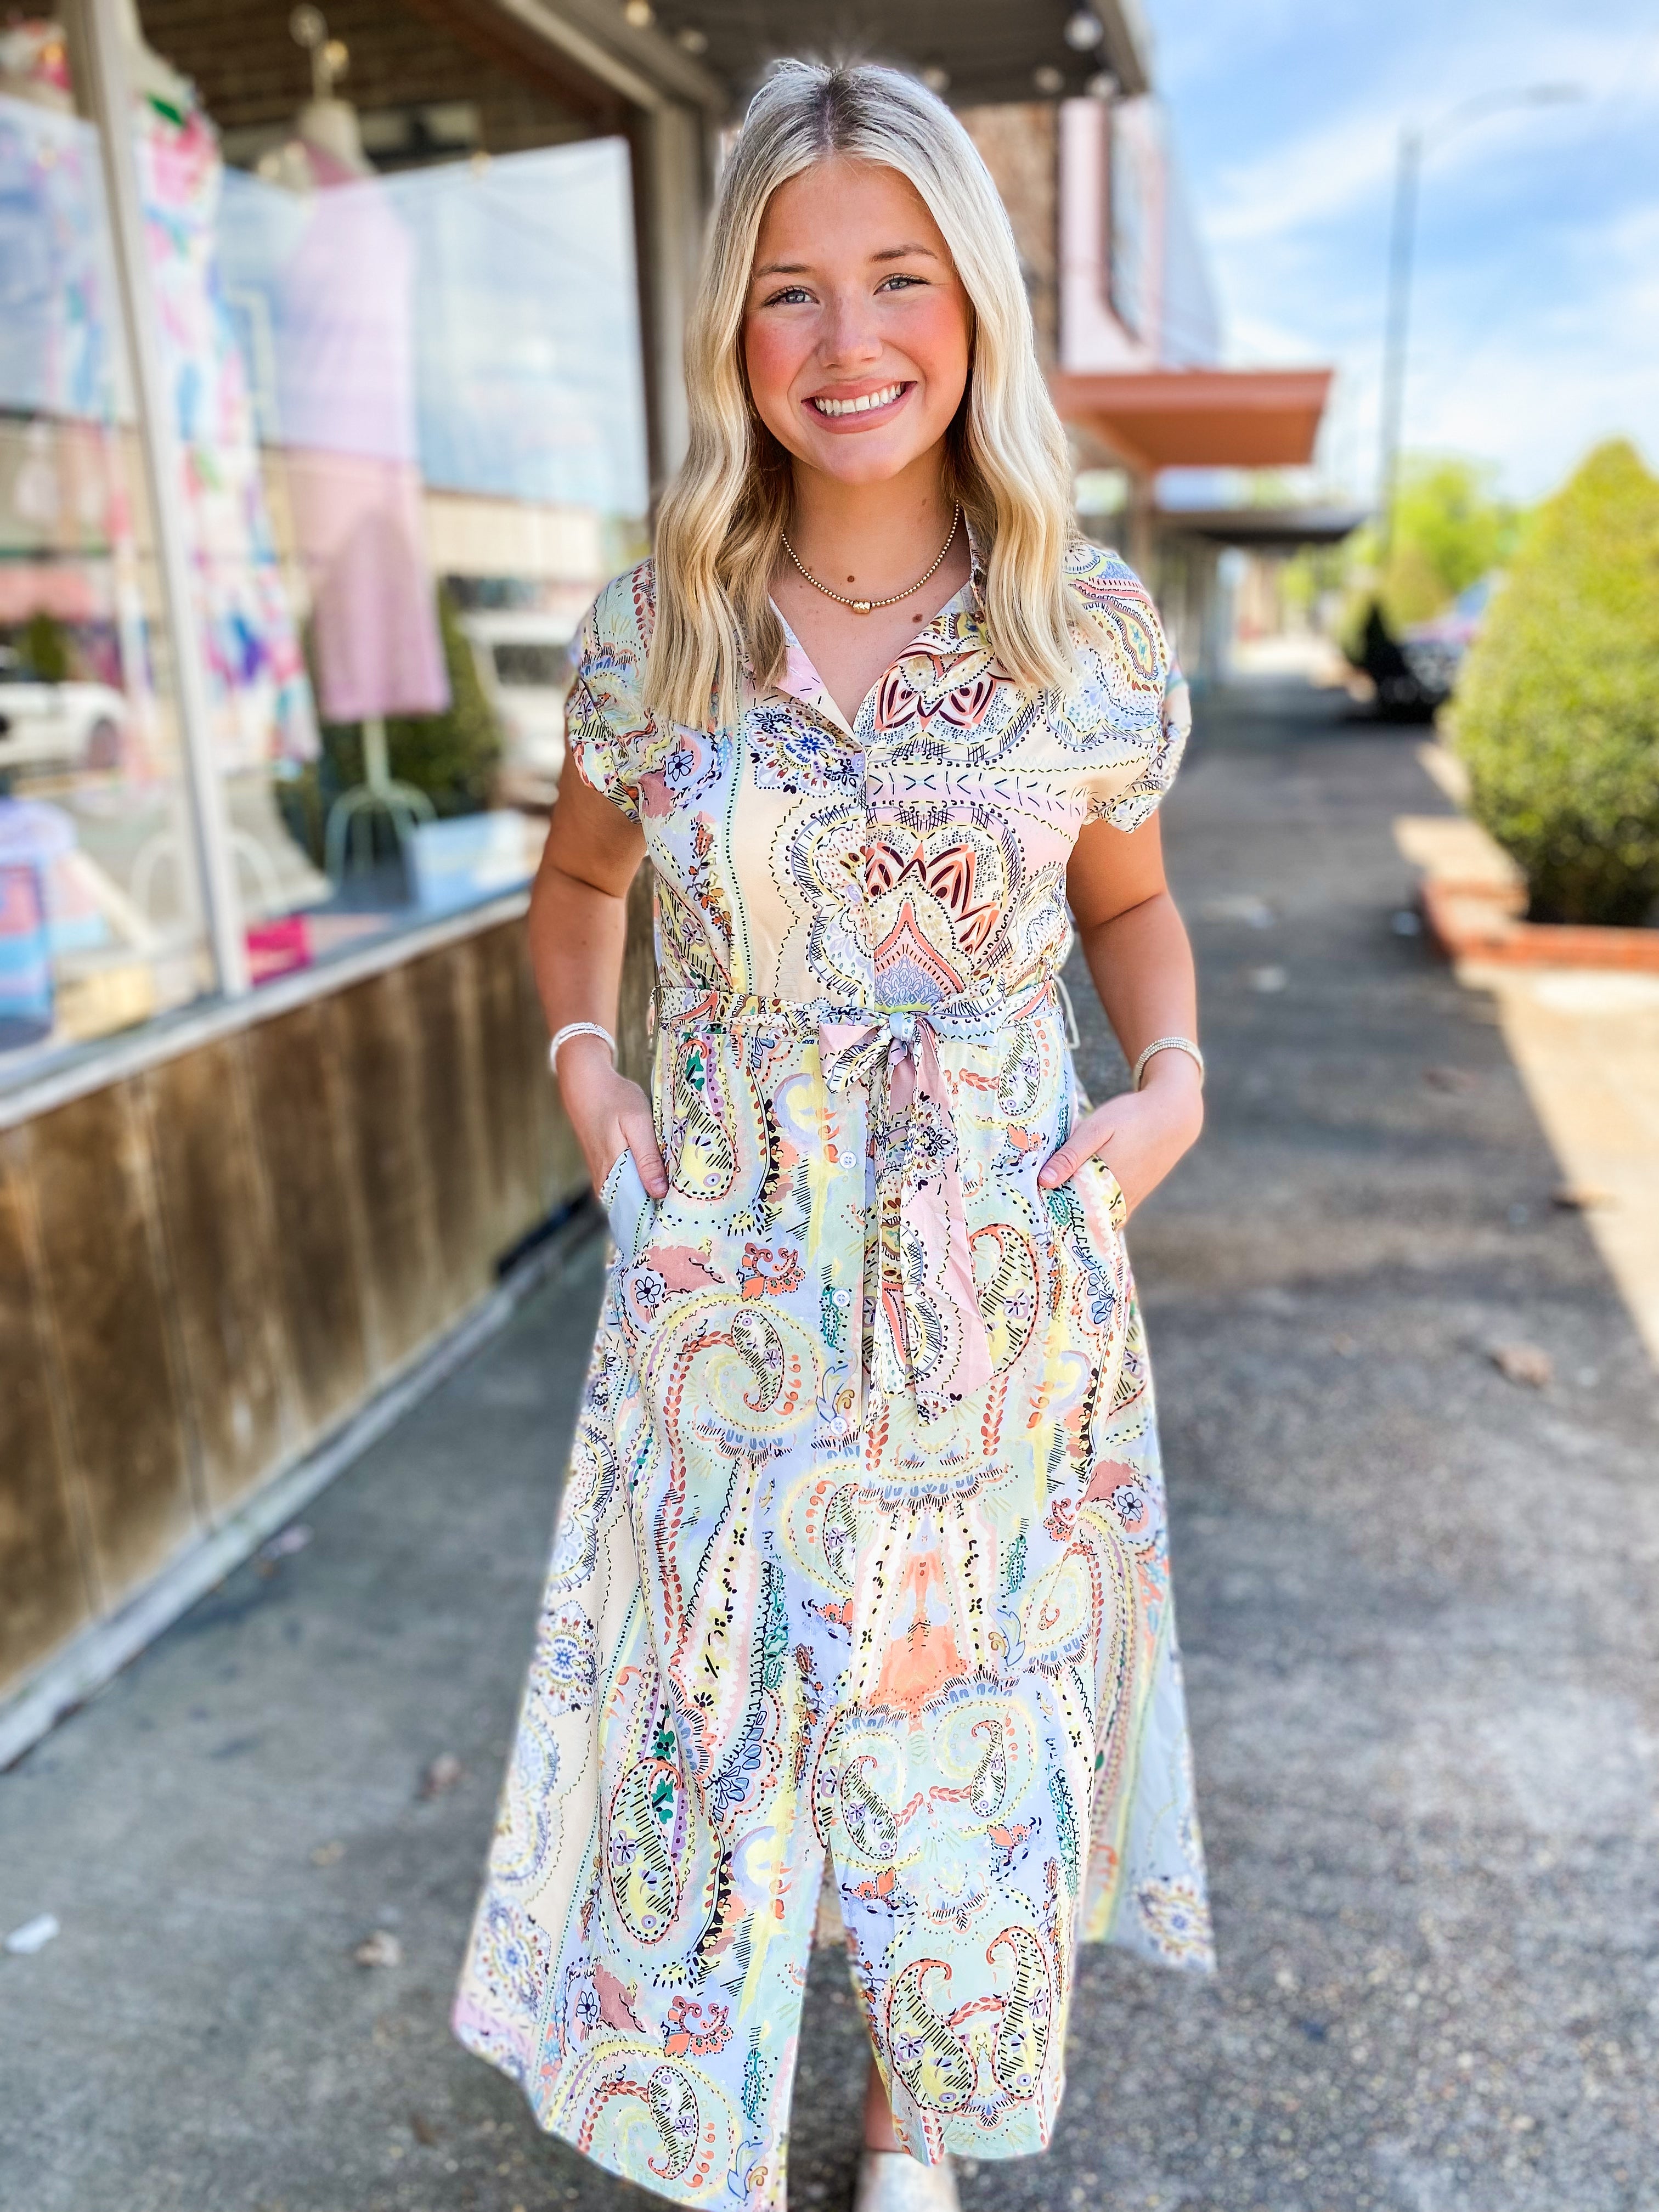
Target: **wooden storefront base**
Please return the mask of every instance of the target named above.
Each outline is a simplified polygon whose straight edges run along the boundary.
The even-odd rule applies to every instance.
[[[15,1706],[49,1662],[102,1625],[143,1615],[145,1596],[211,1552],[220,1572],[261,1535],[254,1504],[491,1297],[500,1258],[586,1187],[584,1165],[545,1069],[545,1034],[518,919],[455,940],[301,1003],[198,1042],[0,1132],[0,1699]]]

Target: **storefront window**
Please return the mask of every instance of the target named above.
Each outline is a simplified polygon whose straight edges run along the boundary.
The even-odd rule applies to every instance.
[[[0,31],[0,1085],[25,1078],[63,1049],[112,1034],[191,1000],[210,985],[178,721],[114,275],[98,137],[76,112],[64,37],[53,22],[14,21]]]
[[[252,864],[237,870],[256,984],[523,885],[533,871],[563,760],[563,707],[574,626],[600,582],[643,547],[646,470],[628,155],[616,138],[489,151],[476,102],[354,107],[336,81],[355,64],[312,9],[295,11],[313,52],[289,47],[296,97],[281,118],[221,131],[183,74],[171,114],[152,102],[143,179],[151,227],[170,246],[157,282],[190,462],[204,629],[216,690],[216,735],[234,835]],[[163,11],[144,9],[146,29],[161,44]]]

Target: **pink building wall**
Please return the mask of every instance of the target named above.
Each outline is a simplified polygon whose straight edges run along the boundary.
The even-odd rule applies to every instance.
[[[1093,100],[1065,101],[1060,109],[1060,362],[1066,370],[1079,373],[1150,370],[1158,367],[1163,279],[1165,179],[1164,144],[1155,103],[1144,98],[1109,106]],[[1114,131],[1121,137],[1119,161],[1127,164],[1140,195],[1146,270],[1139,331],[1131,331],[1113,307],[1111,297],[1111,140]]]

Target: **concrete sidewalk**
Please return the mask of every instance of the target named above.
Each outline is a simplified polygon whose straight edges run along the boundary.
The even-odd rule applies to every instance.
[[[1343,727],[1337,699],[1284,685],[1212,702],[1166,820],[1173,869],[1204,963],[1211,1121],[1203,1148],[1132,1228],[1156,1358],[1174,1502],[1176,1577],[1224,1971],[1206,1985],[1086,1952],[1075,2002],[1069,2100],[1050,2156],[963,2173],[969,2212],[1646,2212],[1659,2205],[1659,1895],[1653,1771],[1659,1703],[1659,1390],[1580,1217],[1550,1206],[1558,1176],[1490,1006],[1390,927],[1407,888],[1389,823],[1437,805],[1411,741]],[[537,2134],[516,2092],[448,2041],[445,2019],[528,1646],[561,1464],[601,1278],[591,1243],[502,1334],[309,1509],[305,1547],[244,1568],[0,1782],[0,1929],[52,1911],[63,1932],[33,1956],[0,1956],[0,2208],[8,2212],[525,2212],[651,2203]],[[840,1960],[818,1956],[804,2029],[791,2203],[840,2208],[851,2187],[863,2050]],[[1542,1388],[1508,1380],[1489,1355],[1517,1344],[1553,1354]],[[395,1939],[398,1963],[362,1966],[352,1954],[378,1930]],[[1109,1054],[1079,993],[1097,1096]]]

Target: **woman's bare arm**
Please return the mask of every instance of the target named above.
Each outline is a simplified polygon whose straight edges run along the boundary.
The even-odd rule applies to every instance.
[[[615,1032],[625,939],[627,894],[646,850],[641,830],[581,778],[573,762],[567,762],[532,892],[527,925],[533,970],[550,1032],[580,1020],[595,1022]],[[601,1040],[586,1035],[568,1040],[559,1051],[558,1074],[562,1097],[597,1189],[624,1148],[631,1148],[646,1187],[654,1199],[666,1195],[667,1182],[645,1091],[617,1072]]]
[[[1145,1046],[1161,1036],[1179,1035],[1197,1041],[1196,982],[1189,941],[1165,879],[1158,816],[1127,834],[1103,823],[1091,825],[1079,836],[1068,872],[1067,889],[1079,939],[1103,1009],[1131,1066]],[[1039,1182],[1048,1188],[1064,1182],[1092,1154],[1107,1159],[1132,1210],[1170,1171],[1200,1133],[1203,1115],[1199,1068],[1186,1053],[1166,1050],[1148,1062],[1143,1091],[1109,1099],[1085,1117],[1040,1171]]]

